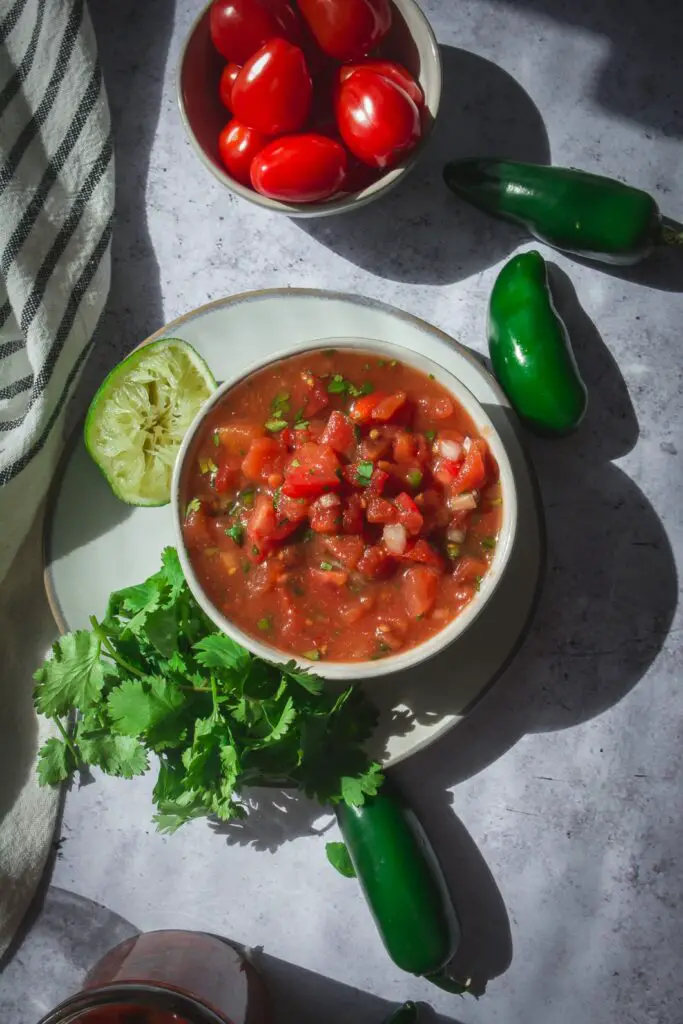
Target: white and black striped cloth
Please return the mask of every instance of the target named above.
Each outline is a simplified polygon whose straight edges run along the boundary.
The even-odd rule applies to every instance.
[[[63,412],[89,350],[108,293],[114,186],[113,153],[108,110],[94,37],[84,0],[0,0],[0,525],[0,580],[6,571],[48,485],[60,444]]]
[[[91,346],[109,289],[114,174],[109,115],[91,23],[83,0],[0,0],[0,957],[18,926],[40,877],[51,842],[57,805],[56,792],[37,787],[33,763],[37,747],[46,738],[47,724],[36,719],[31,700],[33,670],[46,654],[53,632],[41,594],[40,537],[37,527],[28,535],[18,558],[14,558],[33,520],[53,474],[62,442],[63,413]]]

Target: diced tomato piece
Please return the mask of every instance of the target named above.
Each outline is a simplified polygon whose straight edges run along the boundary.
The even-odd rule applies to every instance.
[[[216,432],[221,448],[225,449],[229,454],[244,457],[249,449],[252,441],[257,438],[264,436],[264,427],[257,423],[243,422],[233,422],[217,428]]]
[[[298,523],[308,518],[309,506],[307,502],[303,499],[294,499],[281,492],[277,496],[276,513],[278,522],[285,520]]]
[[[299,522],[283,519],[278,521],[272,535],[272,540],[276,542],[281,542],[287,539],[299,526]]]
[[[418,539],[412,546],[407,549],[403,557],[406,560],[417,562],[432,567],[438,571],[443,573],[445,566],[444,559],[425,539]]]
[[[425,396],[418,399],[418,404],[424,415],[431,419],[446,419],[453,415],[454,409],[452,401],[445,395],[441,396]]]
[[[342,531],[342,516],[341,501],[335,493],[328,493],[315,500],[311,505],[309,515],[310,527],[316,532],[326,534],[336,534]]]
[[[382,494],[390,477],[389,473],[379,468],[375,468],[366,491],[367,497],[378,496]]]
[[[421,566],[407,569],[402,580],[402,592],[407,613],[413,618],[421,617],[431,610],[435,602],[438,586],[438,574],[432,569]]]
[[[461,509],[453,512],[449,522],[449,527],[455,529],[459,529],[466,532],[472,515],[472,510],[466,509]]]
[[[334,560],[340,563],[343,568],[351,570],[356,568],[364,550],[364,543],[361,536],[340,536],[326,538],[326,546]]]
[[[437,457],[434,461],[432,469],[432,473],[435,479],[445,487],[449,486],[457,480],[461,468],[463,464],[461,461],[457,461],[441,457]]]
[[[453,578],[459,583],[466,583],[471,581],[475,581],[478,577],[482,577],[488,569],[488,565],[484,560],[465,555],[458,560],[453,571]]]
[[[325,570],[314,568],[310,568],[309,573],[312,584],[320,584],[339,588],[343,587],[347,583],[349,576],[348,572],[341,570]]]
[[[390,524],[396,522],[398,518],[398,511],[390,501],[380,497],[371,497],[368,501],[366,516],[369,523],[377,523]]]
[[[396,564],[394,559],[386,550],[382,545],[376,545],[367,548],[360,559],[357,567],[359,572],[366,577],[372,579],[381,579],[389,577],[393,572]]]
[[[354,427],[350,420],[340,412],[336,410],[331,413],[327,423],[319,439],[319,444],[328,445],[339,453],[346,453],[353,445],[355,441]]]
[[[285,468],[284,495],[295,498],[301,497],[313,499],[326,492],[340,488],[341,467],[333,448],[311,442],[306,444],[296,453],[296,457],[289,462]]]
[[[253,439],[246,456],[242,461],[241,468],[244,475],[250,481],[257,482],[266,481],[271,474],[281,472],[284,453],[282,447],[275,439],[268,437],[260,437]]]
[[[276,517],[272,499],[268,494],[258,494],[255,500],[254,507],[247,524],[247,535],[250,540],[258,540],[272,536],[276,527]]]
[[[217,494],[224,494],[229,492],[236,484],[240,468],[229,461],[225,461],[220,465],[215,477],[213,485]]]
[[[408,463],[416,461],[417,457],[417,447],[416,436],[402,430],[395,438],[393,444],[393,454],[394,460],[398,463]]]
[[[313,378],[313,383],[309,386],[309,390],[305,400],[303,414],[306,419],[316,415],[323,410],[328,407],[330,401],[325,384],[318,378]]]
[[[199,550],[212,544],[209,521],[204,506],[200,504],[199,508],[191,508],[186,517],[183,526],[183,535],[186,544],[189,548]]]
[[[453,493],[457,494],[466,491],[481,489],[485,484],[487,476],[486,458],[488,450],[486,443],[482,438],[472,440],[469,450],[466,454],[453,485]]]
[[[376,421],[383,422],[389,421],[405,404],[407,399],[406,392],[399,391],[391,395],[384,397],[372,407],[371,418]]]
[[[361,534],[364,524],[364,509],[360,495],[356,494],[352,494],[346,501],[342,516],[342,529],[345,534]]]
[[[412,497],[403,491],[394,499],[394,503],[398,511],[398,522],[404,525],[408,533],[412,536],[417,536],[422,529],[424,523],[424,519]]]
[[[384,392],[377,391],[370,394],[361,396],[355,399],[349,411],[349,416],[355,423],[362,424],[370,422],[372,418],[373,411],[378,404],[389,396]]]
[[[260,564],[249,573],[246,582],[247,589],[251,595],[260,595],[272,592],[278,588],[285,573],[285,569],[278,559],[271,559]],[[254,560],[260,561],[255,555]]]
[[[348,625],[352,625],[359,621],[365,614],[373,609],[375,603],[375,599],[374,595],[368,594],[362,594],[357,601],[345,608],[340,608],[340,617],[343,622]]]
[[[377,437],[366,436],[360,442],[358,448],[358,458],[364,461],[374,461],[387,455],[391,449],[392,443],[392,438],[388,436],[384,436],[384,430],[380,433],[380,427],[370,432],[377,434]]]

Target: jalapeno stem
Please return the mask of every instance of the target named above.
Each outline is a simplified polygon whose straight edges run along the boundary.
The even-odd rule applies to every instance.
[[[679,230],[667,224],[662,224],[660,231],[660,238],[661,244],[668,246],[683,246],[683,230]]]

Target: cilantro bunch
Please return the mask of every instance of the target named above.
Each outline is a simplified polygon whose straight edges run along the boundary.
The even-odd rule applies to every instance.
[[[53,654],[36,673],[35,703],[39,711],[55,720],[63,738],[50,738],[40,750],[38,773],[41,784],[56,784],[69,778],[81,765],[97,766],[107,774],[131,778],[148,771],[151,753],[158,758],[159,770],[154,792],[157,828],[171,832],[191,818],[212,815],[224,820],[247,815],[239,794],[245,785],[295,786],[322,802],[362,804],[366,795],[374,795],[383,780],[379,764],[370,761],[362,748],[377,722],[377,712],[356,686],[335,693],[318,678],[297,668],[294,662],[279,667],[255,657],[216,629],[190,594],[174,548],[163,551],[161,570],[143,583],[111,594],[104,620],[91,619],[92,628],[65,635],[54,645]],[[74,710],[78,712],[75,730],[69,734],[67,720]]]

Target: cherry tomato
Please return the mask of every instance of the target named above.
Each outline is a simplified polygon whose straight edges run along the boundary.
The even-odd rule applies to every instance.
[[[251,182],[256,191],[271,198],[287,202],[314,202],[326,199],[338,191],[344,179],[347,159],[345,150],[341,144],[325,136],[310,133],[299,135],[291,135],[272,142],[262,150],[254,160],[251,171]]]
[[[219,96],[221,101],[228,110],[232,110],[231,102],[232,90],[235,82],[241,70],[240,66],[234,63],[228,63],[225,67],[221,75],[219,86]]]
[[[421,125],[419,112],[415,104],[403,89],[387,78],[370,72],[358,70],[341,85],[337,100],[336,111],[340,133],[347,146],[356,157],[372,167],[387,168],[396,164],[418,143],[421,133]]]
[[[268,137],[243,124],[234,118],[223,130],[219,137],[219,152],[222,160],[230,175],[245,186],[251,186],[250,172],[253,159],[269,142]]]
[[[301,49],[280,38],[274,38],[264,45],[246,62],[233,87],[232,96],[233,111],[238,120],[267,135],[295,132],[303,127],[310,110],[312,94],[312,81]]]
[[[262,46],[271,38],[280,37],[297,42],[301,26],[297,14],[286,0],[214,0],[210,14],[210,34],[215,47],[228,61],[242,65]]]
[[[397,62],[386,60],[367,60],[342,67],[339,72],[339,78],[342,83],[357,71],[367,71],[379,74],[392,81],[404,90],[420,110],[424,105],[424,96],[420,86],[407,69]]]
[[[391,8],[389,0],[298,0],[298,7],[321,49],[329,56],[340,61],[358,60],[379,44],[391,27]]]

